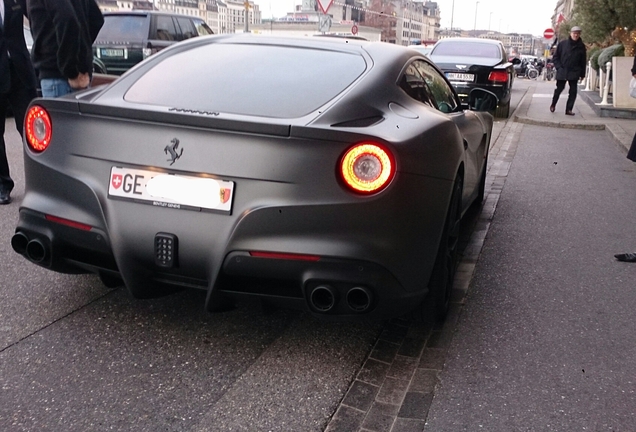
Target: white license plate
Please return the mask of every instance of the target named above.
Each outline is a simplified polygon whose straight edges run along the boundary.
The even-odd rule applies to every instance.
[[[474,81],[474,74],[456,73],[447,73],[446,75],[449,80],[454,81],[465,81],[470,82]]]
[[[104,48],[100,50],[101,57],[114,57],[127,59],[127,49],[104,49]]]
[[[162,207],[193,210],[215,210],[230,213],[233,199],[234,182],[202,177],[176,175],[153,171],[132,169],[117,167],[111,167],[108,192],[109,197],[133,200],[137,202]]]

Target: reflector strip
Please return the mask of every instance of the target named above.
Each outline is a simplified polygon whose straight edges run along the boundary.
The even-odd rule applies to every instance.
[[[50,215],[45,215],[46,220],[56,223],[74,228],[85,231],[89,231],[93,228],[91,226],[78,222]]]
[[[320,260],[320,256],[299,254],[283,253],[272,252],[254,251],[250,251],[249,254],[254,257],[274,259],[293,260],[306,261],[310,261],[315,262]]]

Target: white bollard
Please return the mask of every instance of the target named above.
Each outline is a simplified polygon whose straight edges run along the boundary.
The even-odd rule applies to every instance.
[[[590,91],[590,83],[591,79],[592,71],[591,61],[588,61],[588,65],[586,69],[586,71],[585,86],[584,91]]]
[[[604,81],[604,74],[603,69],[599,67],[599,82],[598,80],[599,88],[599,97],[602,97],[603,93]]]
[[[603,97],[602,102],[598,105],[611,105],[608,103],[608,99],[609,87],[610,87],[609,82],[610,75],[612,64],[611,62],[607,62],[606,65],[606,78],[604,86]]]

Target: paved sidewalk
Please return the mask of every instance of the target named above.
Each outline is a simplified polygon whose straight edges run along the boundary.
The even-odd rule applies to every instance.
[[[575,116],[566,116],[564,112],[567,98],[567,87],[561,95],[554,114],[550,112],[549,108],[555,85],[555,81],[537,81],[535,86],[531,86],[528,92],[511,118],[517,122],[542,126],[592,130],[608,130],[616,140],[627,150],[630,146],[636,130],[636,120],[605,117],[599,117],[590,105],[601,99],[596,96],[598,92],[583,91],[580,85],[579,92],[574,108]]]

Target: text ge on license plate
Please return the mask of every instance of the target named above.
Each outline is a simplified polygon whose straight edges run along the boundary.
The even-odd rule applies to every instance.
[[[446,75],[449,80],[452,81],[465,81],[470,82],[474,81],[474,74],[458,73],[447,73]]]
[[[112,197],[134,200],[138,202],[163,207],[194,210],[204,209],[230,212],[233,196],[234,182],[201,177],[187,176],[168,174],[154,171],[131,169],[119,167],[111,167],[108,195]]]

